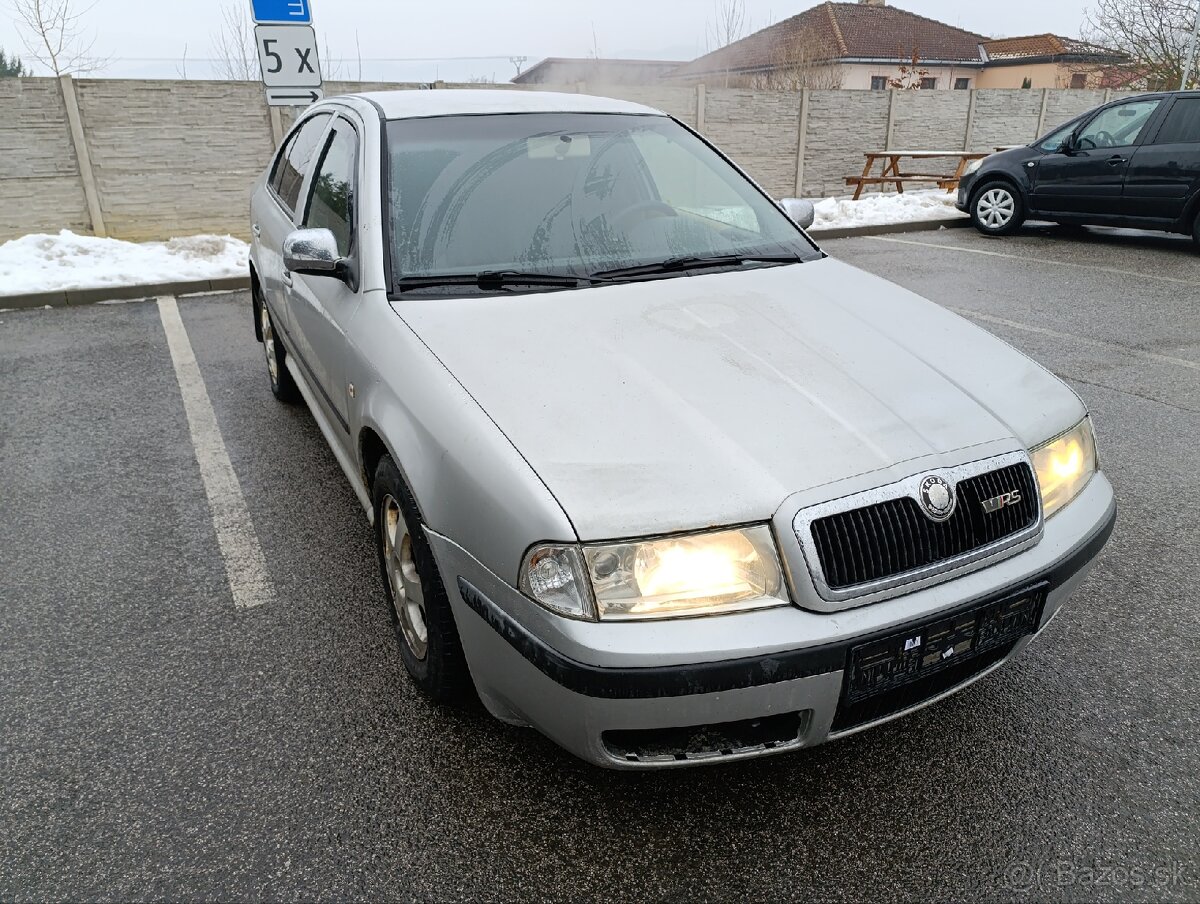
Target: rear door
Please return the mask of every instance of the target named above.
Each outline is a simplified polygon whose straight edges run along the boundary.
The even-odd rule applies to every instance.
[[[1200,190],[1200,95],[1176,97],[1153,138],[1137,149],[1131,161],[1124,194],[1124,205],[1127,216],[1153,221],[1162,226],[1170,226],[1177,223],[1187,210],[1187,206]]]
[[[1033,191],[1033,207],[1036,212],[1053,216],[1059,214],[1096,219],[1121,216],[1124,185],[1131,158],[1157,114],[1163,98],[1143,98],[1111,106],[1102,110],[1077,132],[1071,149],[1043,157],[1037,168]]]
[[[272,201],[260,205],[253,225],[254,239],[258,246],[258,258],[262,271],[259,275],[275,324],[286,333],[290,341],[290,319],[285,292],[282,252],[285,239],[294,230],[302,188],[332,117],[330,113],[324,112],[311,116],[294,129],[285,142],[273,168],[267,189]]]
[[[312,178],[307,185],[302,227],[329,229],[335,237],[340,257],[349,263],[347,279],[293,274],[286,278],[294,333],[317,391],[342,428],[348,432],[348,385],[346,381],[346,329],[361,301],[358,280],[360,250],[356,238],[359,211],[357,202],[361,168],[359,131],[346,117],[338,116],[324,137]]]

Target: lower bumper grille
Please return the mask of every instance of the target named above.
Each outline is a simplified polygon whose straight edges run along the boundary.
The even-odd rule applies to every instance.
[[[632,764],[665,765],[677,762],[693,762],[784,749],[799,745],[807,722],[808,713],[796,712],[747,720],[680,728],[606,731],[601,738],[611,756]]]

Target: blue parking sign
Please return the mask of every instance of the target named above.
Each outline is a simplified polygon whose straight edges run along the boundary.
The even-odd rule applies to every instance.
[[[251,0],[254,18],[257,23],[299,23],[304,24],[311,23],[312,19],[310,0]]]

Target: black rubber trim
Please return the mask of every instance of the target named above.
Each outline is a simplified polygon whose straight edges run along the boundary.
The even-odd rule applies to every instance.
[[[851,648],[905,631],[904,624],[826,645],[766,655],[688,665],[628,668],[613,668],[585,664],[564,655],[543,642],[461,576],[457,583],[462,600],[537,669],[563,687],[586,697],[609,699],[652,699],[725,692],[843,671]],[[1112,504],[1101,527],[1071,555],[1044,572],[1021,583],[1023,587],[1053,590],[1070,580],[1102,550],[1116,525],[1116,505]],[[1012,594],[1016,588],[1011,587],[910,623],[915,627],[935,619],[946,618]]]

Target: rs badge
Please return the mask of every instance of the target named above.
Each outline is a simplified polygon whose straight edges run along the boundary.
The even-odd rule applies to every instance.
[[[981,503],[983,509],[986,514],[993,514],[1003,509],[1021,502],[1023,498],[1021,492],[1019,490],[1002,494],[991,499],[985,500]]]

